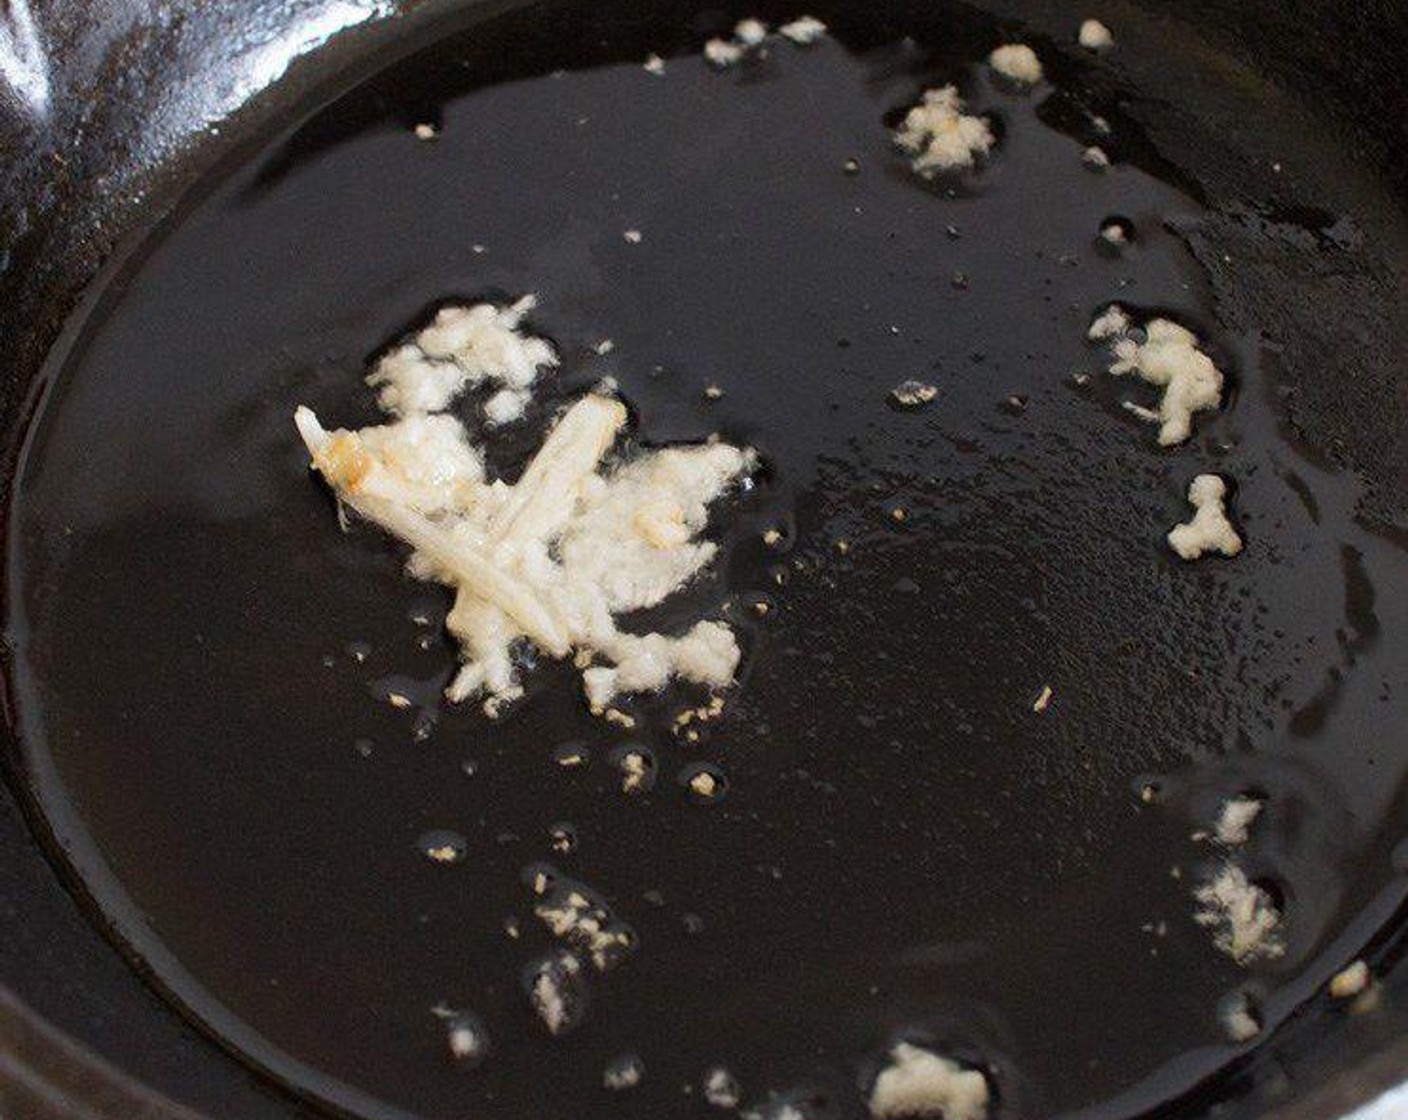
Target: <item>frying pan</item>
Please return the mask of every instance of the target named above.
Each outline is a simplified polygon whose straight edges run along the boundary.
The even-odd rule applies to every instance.
[[[8,475],[30,412],[34,379],[85,287],[128,232],[149,221],[197,178],[295,106],[335,92],[410,50],[409,44],[515,5],[505,0],[269,0],[213,4],[192,0],[2,0],[0,16],[0,389]],[[5,1118],[274,1118],[313,1115],[304,1105],[242,1066],[166,1006],[87,920],[33,834],[22,790],[12,781],[0,793],[0,1109]],[[1195,147],[1194,117],[1230,135],[1228,150],[1263,152],[1268,162],[1295,150],[1333,185],[1332,154],[1301,149],[1296,134],[1239,135],[1240,111],[1249,100],[1282,99],[1320,117],[1338,138],[1337,152],[1384,184],[1401,206],[1408,201],[1408,162],[1403,158],[1408,102],[1408,8],[1391,0],[1110,0],[1108,19],[1145,29],[1123,48],[1121,62],[1141,99],[1130,107],[1172,165],[1197,166],[1203,190],[1224,199],[1251,191],[1251,173],[1244,164]],[[1354,320],[1356,283],[1401,285],[1403,262],[1373,262],[1336,280],[1345,313],[1325,316],[1320,288],[1262,270],[1251,260],[1228,276],[1223,311],[1274,322],[1308,358],[1289,373],[1298,429],[1307,441],[1366,481],[1365,512],[1384,526],[1408,524],[1408,378],[1402,377],[1408,323],[1400,296],[1396,319],[1370,324]],[[1408,967],[1398,965],[1408,933],[1399,922],[1388,927],[1375,952],[1385,973],[1386,1011],[1370,1019],[1329,1021],[1310,1015],[1288,1025],[1223,1081],[1214,1101],[1171,1102],[1160,1116],[1265,1115],[1301,1120],[1345,1115],[1408,1077]],[[1062,0],[990,0],[984,7],[1040,35],[1062,35],[1074,13]],[[1193,84],[1159,64],[1161,37],[1194,43],[1209,76]],[[1402,1095],[1361,1114],[1384,1117],[1408,1114]],[[1352,212],[1360,202],[1348,185],[1324,205]]]

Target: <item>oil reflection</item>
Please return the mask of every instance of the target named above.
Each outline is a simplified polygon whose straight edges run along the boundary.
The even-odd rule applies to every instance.
[[[41,117],[47,115],[51,90],[48,58],[41,40],[28,0],[9,0],[0,7],[0,75],[9,93],[30,116]]]

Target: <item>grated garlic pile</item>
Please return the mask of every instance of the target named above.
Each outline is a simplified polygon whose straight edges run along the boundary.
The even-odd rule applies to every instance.
[[[1193,414],[1220,406],[1224,376],[1198,345],[1198,337],[1177,323],[1161,318],[1150,319],[1144,326],[1141,339],[1133,333],[1130,318],[1121,308],[1113,305],[1092,322],[1087,338],[1110,342],[1114,358],[1108,372],[1117,376],[1132,372],[1145,381],[1163,390],[1157,411],[1126,403],[1126,407],[1141,418],[1159,425],[1159,444],[1167,446],[1184,442],[1191,436]]]
[[[557,952],[541,959],[530,966],[526,984],[529,1003],[551,1035],[556,1036],[568,1033],[580,1025],[585,1015],[588,996],[581,975],[581,962],[571,953]]]
[[[401,419],[358,431],[328,431],[307,407],[297,409],[295,421],[314,463],[344,505],[412,547],[410,573],[454,588],[457,596],[446,626],[460,645],[463,665],[446,691],[452,702],[481,696],[490,715],[523,693],[512,649],[524,638],[549,658],[576,657],[593,711],[602,712],[620,694],[658,690],[675,677],[715,689],[732,683],[740,655],[736,637],[725,624],[702,620],[680,635],[626,633],[616,625],[615,615],[657,605],[696,576],[714,557],[716,545],[699,539],[711,504],[746,477],[754,454],[720,441],[646,451],[612,465],[605,462],[628,418],[624,404],[598,391],[579,399],[559,417],[516,483],[486,479],[483,459],[456,417],[442,412],[469,385],[498,385],[485,410],[495,421],[494,401],[509,392],[519,415],[539,370],[557,364],[551,344],[520,332],[521,317],[535,304],[529,296],[504,309],[485,304],[443,309],[432,325],[379,362],[368,379],[382,407]]]
[[[1088,50],[1096,52],[1106,50],[1114,45],[1114,37],[1109,28],[1099,20],[1092,18],[1088,18],[1082,22],[1079,28],[1078,37],[1079,44]]]
[[[1239,964],[1282,956],[1285,950],[1281,935],[1282,918],[1269,893],[1248,879],[1244,871],[1234,864],[1227,863],[1213,877],[1198,888],[1194,896],[1199,905],[1194,917],[1198,924],[1213,929],[1214,945]]]
[[[547,341],[520,335],[518,328],[524,316],[537,304],[530,294],[504,309],[487,304],[441,308],[431,325],[419,332],[412,343],[402,345],[382,358],[367,378],[368,385],[379,389],[378,402],[385,412],[400,415],[440,412],[449,407],[465,389],[487,383],[501,386],[485,405],[486,414],[493,422],[506,423],[521,416],[540,370],[557,365],[557,356]]]
[[[586,956],[600,972],[610,971],[635,950],[636,936],[630,926],[618,919],[604,899],[584,884],[540,873],[532,883],[535,896],[533,912],[553,936],[567,943],[575,951]]]
[[[799,45],[810,45],[826,35],[828,28],[824,22],[810,15],[804,15],[779,26],[778,31],[782,36]]]
[[[989,56],[989,63],[993,70],[1012,81],[1022,84],[1033,85],[1040,82],[1043,77],[1043,69],[1040,60],[1031,47],[1023,44],[1006,44],[994,49]]]
[[[706,60],[719,69],[727,68],[740,62],[752,52],[762,48],[769,35],[769,26],[760,19],[749,17],[736,22],[731,40],[718,37],[707,40],[703,52]],[[803,15],[779,26],[776,32],[797,46],[808,46],[815,43],[827,34],[828,28],[824,22],[810,15]]]
[[[1260,798],[1240,795],[1224,801],[1216,826],[1214,838],[1218,844],[1229,847],[1247,844],[1250,837],[1250,829],[1262,812],[1264,804]]]
[[[987,1115],[990,1095],[987,1079],[981,1071],[963,1067],[951,1059],[906,1042],[900,1042],[890,1051],[890,1063],[880,1073],[871,1089],[869,1107],[871,1115],[879,1120],[894,1117],[933,1118],[937,1120],[982,1120]]]
[[[1203,474],[1197,476],[1189,486],[1188,499],[1196,511],[1190,521],[1175,526],[1167,535],[1168,544],[1184,560],[1196,560],[1211,551],[1230,557],[1242,551],[1243,543],[1228,517],[1225,504],[1226,484],[1222,478],[1214,474]]]
[[[1248,995],[1240,992],[1227,999],[1219,1009],[1219,1020],[1228,1038],[1232,1041],[1238,1043],[1249,1041],[1260,1033],[1262,1026],[1256,1007]]]
[[[919,104],[910,109],[894,136],[897,145],[912,155],[911,165],[914,171],[925,177],[931,177],[940,172],[973,167],[978,156],[987,154],[994,143],[994,137],[985,118],[968,114],[955,86],[951,85],[925,91]]]

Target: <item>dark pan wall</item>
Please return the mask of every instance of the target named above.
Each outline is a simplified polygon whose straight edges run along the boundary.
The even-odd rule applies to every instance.
[[[452,21],[452,9],[519,6],[512,0],[481,3],[325,0],[0,0],[0,38],[12,60],[0,81],[0,406],[9,465],[34,373],[90,277],[134,224],[236,145],[242,133],[312,95],[334,70],[364,71],[397,55],[418,29]],[[1040,34],[1068,40],[1074,21],[1090,13],[1132,30],[1115,61],[1121,82],[1140,92],[1129,106],[1171,163],[1193,167],[1211,202],[1269,208],[1313,205],[1352,216],[1363,230],[1401,231],[1408,205],[1408,70],[1408,2],[1393,0],[997,0],[985,5]],[[1388,322],[1355,312],[1363,293],[1402,290],[1405,261],[1386,257],[1377,246],[1404,241],[1369,236],[1334,276],[1259,255],[1243,227],[1211,221],[1189,236],[1193,249],[1215,266],[1213,247],[1236,246],[1237,267],[1213,272],[1224,316],[1291,341],[1302,360],[1287,371],[1293,414],[1311,442],[1377,483],[1369,513],[1390,525],[1408,526],[1408,383],[1404,300]],[[303,1115],[299,1107],[229,1064],[211,1063],[211,1046],[159,1003],[81,915],[36,849],[12,795],[0,789],[0,981],[76,1036],[102,1043],[108,1058],[155,1085],[183,1085],[187,1099],[221,1115],[276,1118]],[[47,1115],[13,1087],[24,1063],[74,1062],[0,1003],[0,1115]],[[1275,199],[1264,196],[1265,166],[1295,153],[1301,171]],[[1264,117],[1269,103],[1286,126],[1249,135],[1241,125],[1251,105]],[[1341,1055],[1380,1048],[1385,1040],[1358,1028],[1340,1040]],[[1172,41],[1206,71],[1164,64]],[[1343,314],[1319,314],[1325,286],[1334,286]],[[1227,144],[1212,151],[1201,141],[1211,121]],[[1287,1063],[1315,1072],[1314,1055],[1302,1054]],[[1367,1081],[1346,1090],[1350,1099],[1373,1086]],[[41,1082],[33,1093],[66,1093]]]

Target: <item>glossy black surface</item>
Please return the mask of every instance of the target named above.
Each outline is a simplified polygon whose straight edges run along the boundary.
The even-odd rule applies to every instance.
[[[477,1102],[482,1115],[703,1115],[678,1089],[712,1060],[727,1060],[755,1093],[822,1077],[843,1107],[855,1108],[852,1081],[894,1030],[918,1026],[997,1067],[1005,1109],[1048,1111],[1111,1097],[1175,1055],[1192,1055],[1147,1088],[1162,1095],[1223,1061],[1212,1005],[1239,976],[1188,922],[1187,886],[1166,877],[1169,862],[1194,869],[1207,852],[1187,842],[1226,792],[1254,784],[1281,810],[1258,857],[1291,900],[1292,958],[1266,974],[1269,1014],[1285,1013],[1367,938],[1385,910],[1329,943],[1391,876],[1401,679],[1401,553],[1352,523],[1360,486],[1281,439],[1283,351],[1218,327],[1202,274],[1162,221],[1175,215],[1197,249],[1224,220],[1276,262],[1300,252],[1331,267],[1366,238],[1355,221],[1320,239],[1297,224],[1223,207],[1217,217],[1132,167],[1093,177],[1077,161],[1083,141],[1039,125],[1033,107],[970,78],[974,101],[1004,118],[1001,157],[963,198],[945,198],[910,179],[884,141],[892,112],[998,40],[987,21],[948,12],[931,17],[938,58],[881,48],[894,29],[857,25],[814,53],[781,46],[758,70],[719,76],[682,57],[657,81],[636,64],[670,37],[616,29],[604,48],[538,20],[488,27],[365,87],[182,211],[169,236],[112,278],[49,401],[24,481],[20,548],[31,599],[25,645],[48,750],[116,876],[90,879],[147,959],[207,1018],[222,1003],[267,1042],[370,1094],[438,1116]],[[499,730],[457,713],[414,745],[412,718],[376,706],[371,692],[392,673],[439,679],[450,652],[419,649],[409,615],[435,598],[400,580],[393,551],[364,532],[343,540],[301,463],[285,418],[305,398],[345,422],[368,416],[355,376],[361,360],[438,298],[529,289],[544,298],[537,324],[569,354],[563,389],[616,373],[649,441],[696,437],[715,427],[760,446],[772,469],[734,529],[722,590],[769,593],[778,609],[756,632],[740,705],[697,749],[658,743],[666,774],[695,757],[720,759],[734,782],[725,805],[701,811],[664,780],[649,805],[624,804],[607,786],[604,736],[577,711],[565,674],[538,673],[543,692]],[[500,919],[527,901],[516,876],[565,817],[583,838],[563,868],[605,890],[642,935],[642,952],[602,983],[582,1036],[550,1045],[523,1006],[517,972],[535,947],[502,938]],[[1237,380],[1236,405],[1184,453],[1160,455],[1107,391],[1076,392],[1067,375],[1098,364],[1080,338],[1091,309],[1111,298],[1175,311],[1204,331]],[[1234,564],[1179,570],[1160,549],[1188,476],[1210,463],[1232,475],[1252,550]],[[439,1000],[475,1008],[495,1034],[495,1058],[477,1074],[445,1068]],[[472,858],[453,869],[425,865],[414,840],[442,825],[470,835]],[[629,1047],[647,1059],[646,1086],[627,1098],[597,1089],[603,1065]],[[1117,124],[1112,149],[1168,173],[1112,96],[1091,101]],[[889,408],[887,388],[917,374],[941,384],[940,401],[913,416]],[[1130,216],[1141,238],[1122,262],[1091,248],[1101,218]],[[796,518],[783,588],[756,537],[776,516]],[[593,768],[570,776],[551,764],[552,746],[578,735],[598,739]],[[1131,786],[1156,773],[1168,803],[1140,810]],[[436,144],[417,143],[407,126],[432,115],[444,126]],[[459,88],[533,73],[534,80],[450,99]],[[1039,720],[1028,705],[1047,680],[1058,703]],[[1053,101],[1040,114],[1069,130],[1080,113]],[[553,77],[544,70],[619,59],[619,66]],[[170,948],[204,992],[158,959]],[[618,344],[607,361],[585,354],[604,335]],[[1057,79],[1079,89],[1087,75],[1068,62]],[[1161,918],[1173,926],[1165,942],[1139,932]],[[120,882],[146,922],[109,893]]]

